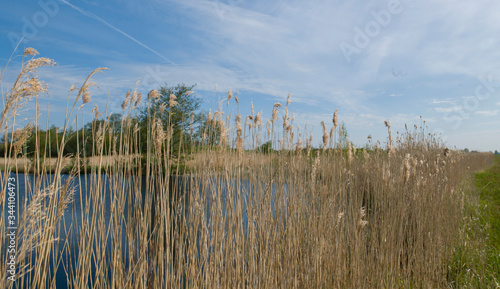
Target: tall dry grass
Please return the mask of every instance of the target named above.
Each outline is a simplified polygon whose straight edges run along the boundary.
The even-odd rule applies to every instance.
[[[457,237],[463,212],[464,198],[460,183],[469,172],[484,167],[491,158],[489,154],[470,154],[446,149],[438,138],[427,133],[424,125],[404,132],[394,140],[389,121],[387,141],[368,150],[355,148],[352,143],[342,144],[343,137],[336,111],[331,126],[324,123],[323,148],[311,149],[312,138],[307,131],[294,126],[289,110],[291,98],[270,108],[272,119],[263,121],[261,112],[246,116],[226,114],[233,94],[229,91],[225,113],[221,107],[209,117],[201,140],[212,139],[213,134],[219,134],[218,144],[202,142],[203,146],[187,156],[188,169],[182,178],[171,178],[171,167],[182,159],[171,155],[173,129],[169,123],[163,125],[158,115],[148,113],[147,154],[141,159],[140,130],[131,120],[137,110],[138,93],[128,94],[122,106],[125,112],[120,133],[113,132],[110,122],[92,126],[92,137],[95,149],[90,156],[97,165],[88,168],[77,165],[67,177],[61,173],[64,156],[60,152],[53,177],[49,179],[43,167],[35,170],[36,182],[27,182],[23,216],[19,216],[17,258],[18,278],[16,282],[7,281],[6,258],[2,248],[0,268],[0,288],[56,288],[55,271],[64,272],[68,287],[75,288],[439,288],[447,286],[445,262]],[[17,112],[29,101],[45,90],[34,74],[36,67],[54,63],[42,58],[31,58],[24,62],[18,79],[6,94],[1,117],[2,133],[14,131]],[[99,69],[91,73],[80,88],[71,88],[69,98],[75,102],[68,110],[64,131],[73,120],[78,130],[90,116],[85,114],[85,106],[91,99],[92,78]],[[1,180],[1,232],[5,231],[5,191],[12,166],[6,165]],[[39,120],[35,119],[21,130],[12,147],[26,154],[23,135],[37,131]],[[88,162],[83,145],[74,159],[77,164]],[[270,140],[274,149],[265,154],[255,149]],[[103,141],[106,134],[115,141],[109,152],[105,152]],[[156,90],[148,94],[146,105],[159,100]],[[178,105],[172,95],[165,107]],[[72,204],[75,200],[84,205],[79,212]],[[23,56],[34,57],[36,51],[27,49]],[[91,118],[108,117],[93,110]],[[1,234],[0,243],[5,249],[6,235]],[[57,150],[62,152],[66,141],[64,137]]]

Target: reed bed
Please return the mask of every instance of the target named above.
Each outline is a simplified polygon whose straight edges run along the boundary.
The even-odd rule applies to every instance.
[[[155,113],[148,114],[146,155],[141,156],[140,130],[131,120],[137,109],[137,94],[127,95],[123,107],[125,113],[119,133],[112,130],[108,115],[96,109],[89,113],[85,106],[91,101],[90,88],[97,69],[90,74],[81,87],[70,89],[69,102],[64,132],[72,121],[81,128],[84,119],[105,119],[94,125],[91,136],[95,149],[89,154],[83,146],[73,158],[76,164],[68,175],[62,174],[64,156],[62,151],[68,139],[62,138],[53,175],[49,178],[45,167],[34,170],[35,182],[26,182],[25,199],[17,228],[16,282],[8,280],[5,249],[0,253],[0,288],[53,288],[57,286],[56,273],[63,273],[68,288],[443,288],[448,286],[446,261],[450,256],[461,226],[465,196],[461,182],[470,172],[485,167],[492,159],[491,155],[450,150],[435,136],[427,133],[424,123],[400,133],[394,140],[389,121],[387,141],[359,150],[343,137],[336,110],[331,122],[323,123],[322,148],[312,148],[312,139],[306,131],[294,126],[289,110],[291,98],[270,108],[271,119],[263,121],[261,112],[247,116],[227,115],[228,107],[210,113],[200,141],[191,144],[198,149],[172,157],[172,124],[163,124]],[[18,79],[6,94],[0,122],[2,133],[17,131],[11,147],[20,151],[22,157],[4,158],[15,165],[5,165],[0,185],[2,189],[0,230],[5,232],[7,178],[21,166],[28,172],[30,162],[20,162],[27,156],[23,140],[39,126],[37,119],[16,131],[16,117],[28,101],[35,100],[46,88],[35,75],[37,67],[55,64],[51,60],[36,57],[36,50],[27,49],[24,54],[25,60]],[[149,92],[145,106],[158,100],[158,91]],[[106,152],[103,141],[106,136],[116,141]],[[269,140],[273,149],[265,152],[257,149]],[[0,237],[1,248],[6,248],[7,238],[4,233]],[[86,163],[90,157],[94,165],[88,169],[77,164]],[[178,105],[172,96],[164,107]],[[215,144],[206,142],[214,133],[218,140]],[[228,92],[227,106],[232,105],[233,94]],[[82,206],[80,211],[75,210],[75,200]],[[45,157],[36,154],[34,164]],[[183,178],[170,178],[174,174],[182,174]],[[187,166],[177,165],[185,158]]]

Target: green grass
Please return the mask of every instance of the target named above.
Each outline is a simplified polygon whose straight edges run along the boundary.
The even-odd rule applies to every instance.
[[[486,246],[485,250],[487,271],[492,276],[484,276],[489,277],[496,282],[496,286],[499,287],[500,277],[500,156],[496,156],[494,165],[486,171],[476,174],[475,184],[476,188],[480,190],[480,195],[481,205],[484,209],[482,212],[480,220],[482,225],[485,227]]]
[[[480,190],[481,204],[486,206],[483,216],[486,223],[487,221],[490,225],[487,232],[492,246],[496,251],[497,258],[500,251],[500,156],[496,156],[494,166],[488,170],[477,174],[476,175],[475,185]],[[496,267],[500,270],[500,266]]]
[[[473,184],[473,188],[469,189],[471,193],[469,196],[469,204],[465,209],[465,214],[464,218],[465,222],[462,234],[454,249],[452,260],[448,266],[448,277],[451,287],[456,288],[500,288],[500,156],[496,156],[494,162],[493,166],[486,170],[475,174]]]

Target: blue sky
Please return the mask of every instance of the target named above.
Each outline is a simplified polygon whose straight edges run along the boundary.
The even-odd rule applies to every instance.
[[[24,39],[4,75],[3,88],[5,93],[19,69],[23,48],[34,47],[43,56],[54,59],[58,66],[40,70],[40,78],[49,85],[50,94],[41,96],[43,120],[50,102],[50,122],[62,126],[69,87],[73,84],[81,84],[89,73],[97,67],[107,67],[111,69],[93,78],[100,88],[93,89],[92,102],[104,109],[109,90],[109,112],[118,112],[127,90],[137,87],[143,94],[166,83],[173,85],[179,83],[196,84],[196,95],[203,99],[205,111],[211,107],[216,85],[215,99],[224,98],[230,88],[239,94],[241,114],[250,114],[250,100],[257,111],[262,110],[264,121],[271,117],[272,105],[279,101],[284,103],[289,92],[292,96],[291,112],[295,113],[294,125],[313,130],[315,147],[321,142],[321,120],[331,126],[332,112],[338,108],[340,121],[345,123],[351,140],[358,146],[366,144],[368,135],[384,142],[388,136],[383,120],[390,120],[393,131],[404,131],[404,125],[420,124],[420,115],[425,120],[430,132],[439,133],[449,146],[487,151],[500,150],[500,19],[493,11],[500,11],[500,2],[483,0],[415,1],[404,0],[374,1],[296,1],[204,0],[142,1],[120,0],[103,1],[83,0],[76,1],[46,0],[37,1],[3,0],[0,4],[0,66],[2,71],[18,40],[24,34]]]

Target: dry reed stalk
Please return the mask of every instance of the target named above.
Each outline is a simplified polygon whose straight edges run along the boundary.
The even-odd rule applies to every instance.
[[[280,105],[274,105],[272,118],[268,123],[268,139],[273,145],[277,134],[280,138],[281,151],[258,152],[261,113],[249,115],[243,125],[240,113],[235,116],[235,131],[220,109],[213,114],[209,112],[204,134],[212,137],[219,130],[220,141],[218,145],[209,144],[192,153],[184,152],[190,172],[182,178],[170,178],[172,162],[178,161],[170,154],[172,128],[170,122],[165,129],[159,115],[148,112],[147,149],[145,161],[141,159],[138,127],[130,120],[140,98],[140,92],[131,94],[125,106],[130,108],[122,120],[119,133],[111,134],[109,117],[92,125],[90,158],[85,157],[83,141],[78,133],[77,164],[93,159],[97,164],[85,174],[77,167],[65,182],[61,173],[62,153],[57,160],[57,176],[46,186],[40,181],[26,190],[30,197],[20,224],[22,241],[20,264],[26,287],[39,288],[56,286],[50,274],[64,264],[71,288],[313,288],[339,288],[446,287],[444,260],[451,252],[464,213],[460,208],[463,199],[457,189],[467,170],[483,167],[491,156],[484,154],[465,154],[445,149],[440,141],[421,132],[406,131],[394,142],[388,121],[390,155],[381,150],[363,150],[363,155],[356,156],[356,149],[347,138],[347,160],[334,154],[320,154],[319,150],[311,157],[312,135],[304,141],[307,158],[302,155],[302,132],[297,128],[298,142],[294,142],[293,116],[288,118],[290,95],[284,109],[283,126],[274,131]],[[105,140],[115,139],[111,162],[106,159]],[[86,91],[92,84],[88,77],[75,99],[91,97]],[[246,126],[253,140],[243,154]],[[339,126],[339,145],[343,144],[342,130],[334,112],[334,129]],[[150,103],[160,97],[156,90],[148,94],[148,111]],[[70,200],[76,200],[85,205],[78,213]],[[70,215],[74,217],[71,229],[62,225]],[[168,107],[175,106],[175,97],[169,96]],[[25,138],[18,132],[20,142],[16,146],[22,148]],[[322,122],[324,135],[331,140],[331,136]],[[0,266],[4,278],[6,270],[4,261]],[[228,143],[236,144],[236,150],[229,149]],[[95,120],[99,114],[96,108],[92,113]],[[59,245],[66,249],[64,254],[59,251]],[[0,226],[6,218],[1,213]],[[24,262],[28,258],[34,259],[33,263]],[[77,187],[68,179],[78,181]],[[64,235],[72,238],[57,240]],[[323,138],[323,150],[328,145]],[[64,140],[58,147],[64,150]],[[69,207],[71,215],[64,213]]]

